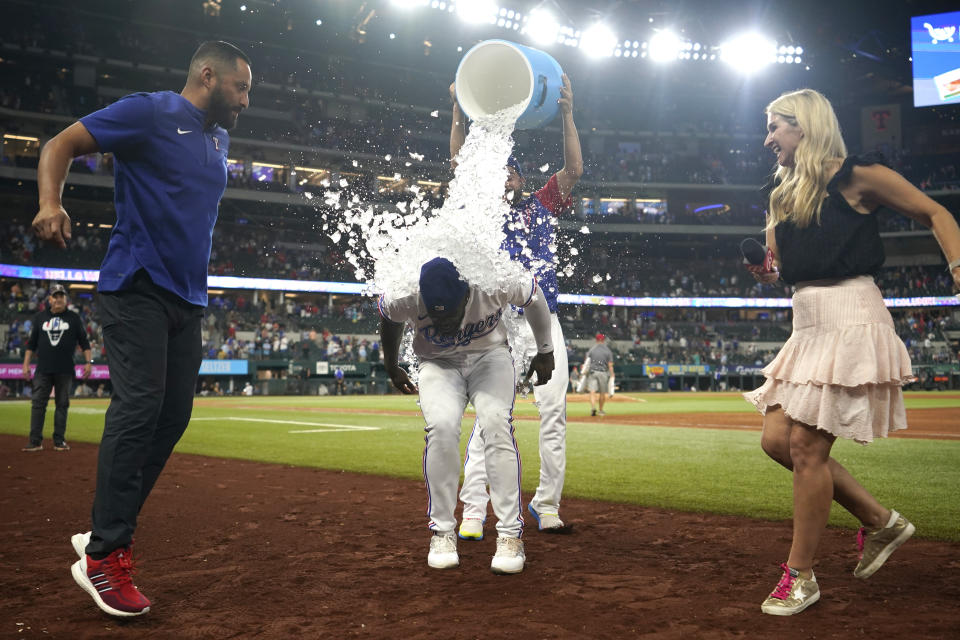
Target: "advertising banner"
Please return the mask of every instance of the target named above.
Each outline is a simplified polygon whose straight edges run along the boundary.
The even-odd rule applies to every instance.
[[[204,359],[202,361],[199,373],[201,375],[247,375],[249,371],[249,364],[247,360],[227,360],[229,359],[220,360]]]
[[[22,379],[22,364],[0,364],[0,379]],[[89,380],[105,380],[109,379],[109,370],[107,365],[96,364],[92,365],[91,374]],[[82,379],[84,366],[83,364],[75,365],[75,375],[77,379]],[[31,364],[31,377],[35,374],[36,366]]]

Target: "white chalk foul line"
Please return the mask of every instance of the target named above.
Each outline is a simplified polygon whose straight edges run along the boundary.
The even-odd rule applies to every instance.
[[[190,421],[211,421],[224,420],[244,422],[265,423],[321,427],[317,429],[295,430],[294,429],[287,432],[293,434],[310,433],[323,433],[341,431],[367,431],[380,430],[381,427],[360,425],[351,425],[331,423],[323,423],[300,421],[228,416],[226,417],[216,417],[194,418]]]

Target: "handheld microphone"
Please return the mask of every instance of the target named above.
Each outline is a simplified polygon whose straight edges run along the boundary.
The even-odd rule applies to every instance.
[[[740,249],[745,264],[755,265],[764,267],[764,271],[769,272],[774,271],[773,264],[773,253],[753,238],[746,238],[740,242]]]
[[[747,264],[756,265],[761,265],[765,262],[766,256],[766,250],[758,241],[753,238],[745,238],[739,245],[742,256]]]

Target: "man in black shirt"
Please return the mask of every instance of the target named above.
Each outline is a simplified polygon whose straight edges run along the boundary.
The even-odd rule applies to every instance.
[[[31,376],[30,362],[33,353],[37,352],[38,360],[33,383],[30,441],[23,451],[33,452],[42,450],[42,431],[51,388],[55,390],[55,409],[53,438],[54,450],[61,451],[70,450],[64,438],[71,389],[75,374],[73,357],[78,344],[83,351],[85,360],[83,379],[89,378],[91,372],[92,356],[88,337],[78,314],[67,309],[66,291],[61,284],[53,284],[50,289],[47,309],[37,314],[33,320],[33,326],[24,357],[23,370],[24,378],[29,380]]]

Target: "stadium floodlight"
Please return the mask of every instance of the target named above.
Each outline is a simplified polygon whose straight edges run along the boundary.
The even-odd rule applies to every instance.
[[[673,32],[669,30],[663,30],[658,32],[650,39],[648,47],[650,58],[657,62],[665,62],[678,59],[679,54],[684,47],[683,41]]]
[[[407,9],[428,4],[423,0],[391,0],[393,5],[403,9]]]
[[[580,47],[587,56],[595,58],[611,56],[619,40],[612,30],[603,23],[596,23],[584,32],[580,40]]]
[[[536,9],[529,14],[529,18],[525,27],[525,31],[535,43],[542,45],[547,45],[556,42],[559,30],[559,25],[551,13],[545,10],[540,9]]]
[[[456,4],[457,15],[465,22],[473,24],[489,23],[496,19],[498,12],[498,6],[491,0],[458,0]]]
[[[732,39],[721,45],[721,60],[743,73],[748,74],[756,72],[776,61],[778,48],[774,41],[756,32],[748,32]]]

